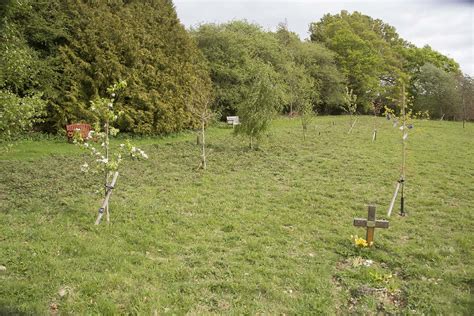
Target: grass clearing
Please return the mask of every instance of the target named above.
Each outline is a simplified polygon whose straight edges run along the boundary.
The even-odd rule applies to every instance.
[[[111,199],[111,225],[93,226],[101,196],[95,195],[94,178],[79,173],[83,152],[68,143],[50,140],[20,142],[11,152],[0,155],[0,264],[7,268],[0,272],[0,314],[19,313],[47,314],[53,312],[77,314],[100,313],[245,314],[374,313],[378,311],[421,314],[471,314],[474,309],[473,291],[474,283],[474,125],[450,122],[418,121],[409,137],[406,194],[407,217],[391,216],[389,229],[375,231],[375,249],[355,249],[351,243],[350,235],[365,236],[365,230],[351,226],[353,217],[366,217],[368,203],[377,204],[377,218],[384,218],[399,174],[400,156],[400,132],[381,118],[376,142],[372,143],[372,117],[361,117],[349,136],[349,117],[317,117],[303,142],[299,119],[277,119],[256,151],[247,150],[247,140],[232,136],[232,129],[222,126],[208,131],[208,170],[199,172],[199,148],[192,133],[157,139],[149,138],[135,141],[151,156],[149,160],[127,165],[122,171]],[[374,262],[369,268],[360,263],[368,258]]]

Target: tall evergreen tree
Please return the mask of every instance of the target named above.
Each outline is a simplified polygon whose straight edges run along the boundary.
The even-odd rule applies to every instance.
[[[124,79],[130,84],[125,96],[117,106],[125,113],[118,122],[120,129],[140,133],[164,133],[181,130],[194,125],[195,121],[186,109],[187,87],[195,75],[203,69],[204,59],[178,19],[172,2],[168,0],[100,1],[96,0],[52,0],[47,2],[29,1],[10,1],[6,4],[2,19],[4,28],[10,29],[17,36],[4,42],[8,48],[13,40],[19,43],[24,55],[36,62],[35,67],[28,67],[33,79],[25,84],[19,79],[10,80],[9,85],[25,86],[29,89],[36,88],[44,92],[44,97],[48,102],[48,113],[47,128],[51,130],[61,129],[68,122],[94,120],[94,114],[89,110],[90,102],[114,82]]]

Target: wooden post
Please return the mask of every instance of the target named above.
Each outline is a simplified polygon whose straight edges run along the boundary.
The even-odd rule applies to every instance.
[[[367,231],[366,232],[366,240],[369,246],[372,246],[374,239],[375,228],[389,228],[389,222],[385,220],[376,220],[376,207],[372,205],[368,205],[368,215],[367,219],[359,218],[354,218],[353,225],[357,227],[366,227]]]
[[[376,139],[377,131],[377,126],[376,122],[377,118],[376,106],[374,102],[373,105],[374,112],[373,123],[373,134],[372,141],[373,143]]]
[[[368,206],[368,211],[367,226],[366,239],[369,245],[371,245],[372,244],[374,239],[375,225],[375,211],[376,211],[374,206]]]
[[[356,117],[352,123],[352,117],[351,120],[352,124],[349,131],[348,130],[348,134],[350,134],[356,123],[358,118]]]
[[[399,182],[398,180],[397,185],[395,191],[390,204],[388,211],[387,216],[390,217],[395,203],[396,198],[398,194],[401,184],[400,180]]]
[[[101,208],[99,208],[99,213],[97,218],[95,222],[95,226],[96,225],[100,224],[100,222],[103,216],[105,210],[106,212],[106,209],[108,213],[108,205],[110,197],[115,186],[116,181],[119,174],[118,172],[115,172],[113,176],[112,183],[111,181],[110,185],[106,185],[106,194],[103,202]]]

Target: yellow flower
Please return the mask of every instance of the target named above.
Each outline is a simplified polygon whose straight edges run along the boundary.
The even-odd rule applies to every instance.
[[[353,239],[355,246],[360,248],[364,248],[369,246],[368,242],[363,238],[356,236]]]

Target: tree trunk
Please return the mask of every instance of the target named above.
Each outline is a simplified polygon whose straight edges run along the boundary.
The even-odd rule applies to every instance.
[[[376,139],[377,132],[376,117],[377,119],[376,114],[374,110],[373,128],[373,136],[372,141],[374,142]]]
[[[104,192],[104,199],[108,198],[107,197],[108,192],[108,188],[107,188],[109,176],[109,172],[107,169],[108,162],[109,156],[109,125],[108,118],[105,124],[105,157],[107,161],[105,165],[105,171]],[[109,207],[108,203],[105,206],[106,220],[109,225],[110,219]]]

